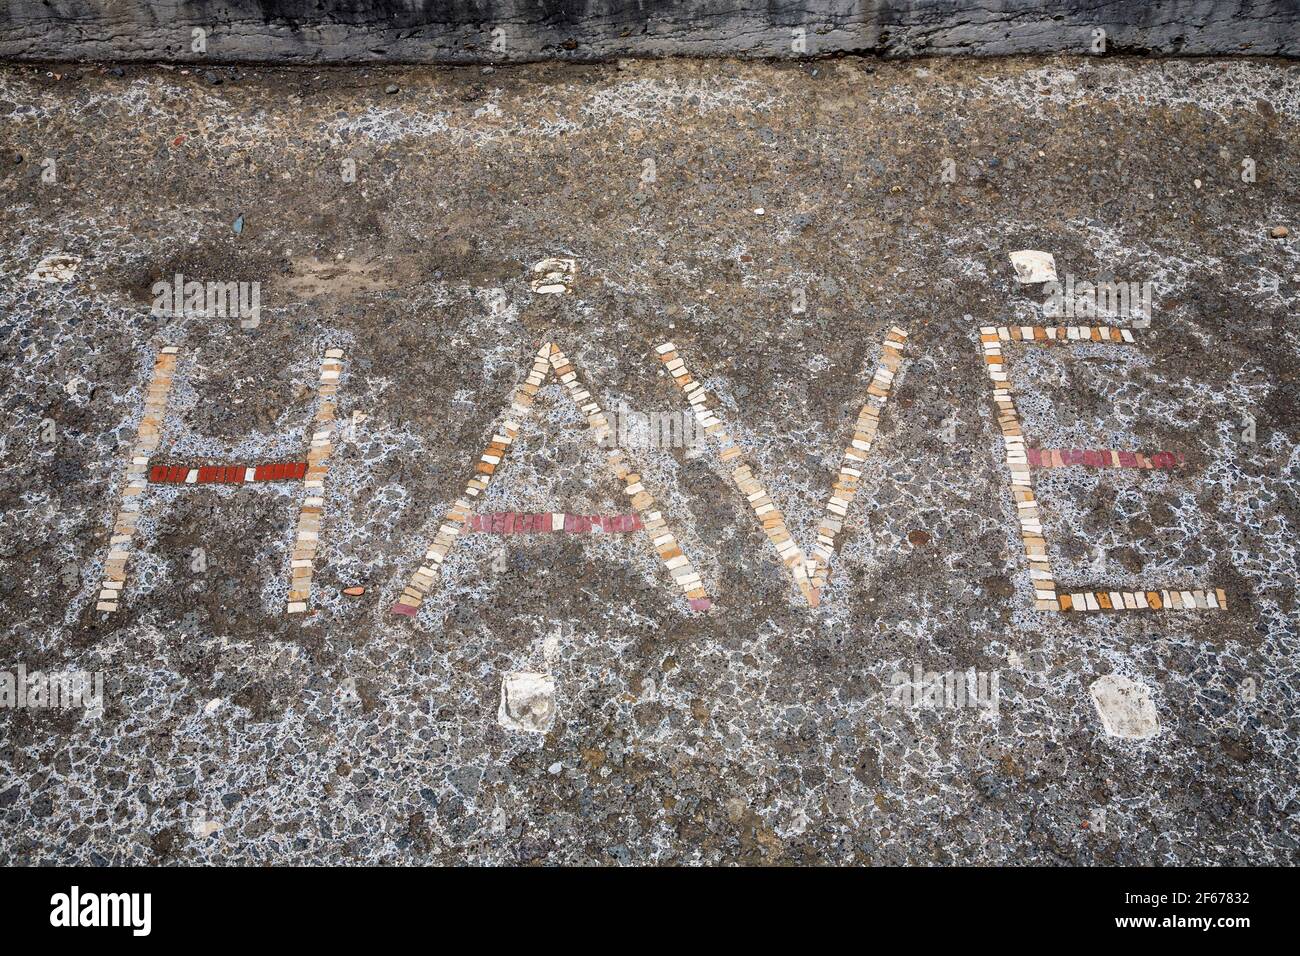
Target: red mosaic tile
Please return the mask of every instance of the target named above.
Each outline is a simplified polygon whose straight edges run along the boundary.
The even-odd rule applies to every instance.
[[[1107,449],[1041,449],[1027,449],[1027,458],[1031,467],[1043,467],[1083,466],[1095,468],[1172,468],[1185,462],[1183,455],[1170,452],[1156,452],[1149,456],[1131,451],[1119,451]]]
[[[254,467],[253,481],[300,480],[306,476],[308,468],[307,461],[282,463],[264,463]],[[246,481],[247,465],[210,465],[197,467],[197,484],[224,483],[241,484]],[[152,483],[184,483],[192,469],[188,466],[152,466],[148,479]]]

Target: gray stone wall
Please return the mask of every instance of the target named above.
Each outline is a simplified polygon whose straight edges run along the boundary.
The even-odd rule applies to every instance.
[[[580,60],[643,55],[727,55],[775,58],[851,51],[896,56],[935,54],[988,55],[1090,51],[1095,29],[1105,29],[1107,52],[1201,55],[1211,54],[1296,55],[1300,52],[1300,0],[1157,0],[1153,2],[984,0],[770,0],[746,3],[739,0],[342,0],[6,0],[0,7],[0,58],[71,60],[75,59],[226,62],[493,62],[547,59]],[[194,29],[204,30],[205,51],[195,51]]]

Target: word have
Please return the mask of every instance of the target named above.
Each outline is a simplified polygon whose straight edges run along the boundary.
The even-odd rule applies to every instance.
[[[444,566],[465,531],[504,533],[589,530],[578,515],[555,521],[560,510],[510,519],[477,516],[477,505],[529,418],[536,395],[552,377],[557,380],[586,418],[594,442],[605,448],[608,468],[621,483],[632,510],[599,530],[644,531],[666,574],[694,612],[708,612],[714,601],[666,515],[622,448],[611,448],[618,430],[580,379],[576,368],[555,343],[545,342],[499,418],[463,492],[451,506],[390,611],[411,618],[442,579]],[[1133,346],[1131,330],[1103,326],[983,327],[979,336],[1010,473],[1013,513],[1019,518],[1036,611],[1103,611],[1226,608],[1226,596],[1221,589],[1146,588],[1126,592],[1103,590],[1058,593],[1032,483],[1031,470],[1077,466],[1167,468],[1183,460],[1168,451],[1150,454],[1108,449],[1077,454],[1026,447],[1001,347],[1011,341],[1050,345],[1081,341]],[[144,493],[151,487],[303,480],[305,488],[291,563],[287,612],[306,612],[322,517],[326,466],[336,431],[334,398],[342,371],[342,351],[330,348],[322,364],[316,424],[306,462],[254,466],[172,465],[153,462],[179,349],[169,345],[159,355],[127,474],[122,507],[115,524],[97,609],[109,613],[119,610],[127,560]],[[685,398],[697,427],[703,431],[806,604],[817,607],[831,576],[832,562],[900,365],[907,333],[894,327],[881,345],[880,358],[846,447],[814,541],[806,549],[797,542],[759,474],[724,425],[719,406],[672,342],[656,347],[657,356]]]

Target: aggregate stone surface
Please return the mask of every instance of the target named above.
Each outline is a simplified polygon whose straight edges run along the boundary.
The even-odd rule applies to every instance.
[[[103,672],[103,712],[0,709],[0,863],[1235,864],[1296,862],[1299,814],[1297,565],[1300,65],[1266,60],[1035,59],[883,62],[853,57],[797,63],[682,61],[413,70],[0,66],[0,448],[0,670]],[[819,608],[805,605],[712,448],[628,448],[715,602],[693,613],[641,534],[465,535],[415,619],[389,614],[542,342],[557,341],[603,407],[670,413],[687,407],[653,350],[672,340],[719,401],[720,412],[807,548],[888,327],[906,328],[909,341]],[[1054,469],[1034,477],[1061,586],[1224,588],[1228,610],[1084,615],[1036,611],[978,339],[980,326],[1044,324],[1042,288],[1017,284],[1008,255],[1025,248],[1052,252],[1059,274],[1154,283],[1154,314],[1133,345],[1008,346],[1026,436],[1039,446],[1180,451],[1187,463],[1169,471]],[[339,417],[366,416],[334,446],[309,615],[284,614],[299,484],[149,488],[118,614],[93,608],[154,354],[167,343],[183,349],[157,462],[207,464],[303,460],[323,350],[345,350]],[[627,504],[570,398],[552,381],[485,495],[482,511],[609,513]],[[152,286],[179,273],[192,280],[260,282],[261,321],[154,314]],[[912,709],[890,705],[890,675],[914,669],[998,674],[998,708]],[[1142,741],[1107,737],[1087,688],[1108,673],[1149,687],[1161,732]],[[507,730],[496,718],[505,673],[550,672],[557,714],[547,733]],[[572,295],[534,296],[527,270],[548,255],[577,261]],[[55,252],[81,259],[66,282],[28,279]]]

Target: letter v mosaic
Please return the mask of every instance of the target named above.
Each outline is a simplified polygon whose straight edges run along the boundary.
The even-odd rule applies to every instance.
[[[511,400],[508,418],[504,420],[475,465],[475,474],[448,513],[425,556],[425,562],[411,576],[391,613],[412,617],[442,576],[442,567],[463,532],[470,529],[482,529],[482,520],[474,521],[474,502],[489,485],[531,409],[536,395],[553,372],[585,416],[596,441],[602,444],[612,438],[612,430],[601,408],[578,379],[576,370],[558,346],[549,342],[542,345],[524,382],[517,388]],[[712,602],[700,578],[648,492],[619,449],[606,454],[611,471],[624,483],[624,491],[665,567],[694,610],[707,611]],[[562,519],[559,527],[569,530],[586,530],[581,522],[573,523]],[[546,530],[557,530],[553,514],[546,514]],[[530,519],[529,530],[543,530],[539,515],[535,528]],[[628,530],[620,521],[620,530]]]
[[[656,352],[677,385],[683,391],[703,430],[720,446],[720,460],[733,466],[731,477],[750,505],[765,532],[807,603],[814,607],[820,604],[820,591],[828,582],[836,535],[841,531],[861,476],[860,468],[876,436],[880,418],[902,358],[901,350],[907,338],[906,330],[893,326],[883,342],[881,361],[868,388],[868,395],[856,421],[854,434],[844,453],[839,472],[818,531],[817,544],[810,560],[794,541],[782,513],[772,501],[766,489],[745,460],[742,451],[717,417],[706,387],[692,376],[674,344],[670,342],[657,347]]]
[[[1150,456],[1109,450],[1091,453],[1096,457],[1063,458],[1059,451],[1047,451],[1048,463],[1044,463],[1044,450],[1027,449],[1003,352],[1002,342],[1017,341],[1041,345],[1093,342],[1122,345],[1136,344],[1131,329],[1101,326],[1068,326],[1046,327],[1016,326],[1012,327],[981,327],[980,338],[984,361],[993,389],[993,395],[1011,477],[1013,497],[1034,589],[1036,609],[1054,611],[1113,611],[1178,609],[1226,609],[1227,599],[1223,589],[1168,589],[1125,591],[1095,590],[1072,592],[1058,590],[1047,552],[1047,543],[1031,481],[1031,467],[1060,467],[1072,465],[1151,468],[1170,467],[1181,459],[1166,451]]]
[[[333,348],[326,350],[320,369],[314,425],[306,461],[273,464],[204,466],[153,464],[152,459],[159,446],[161,431],[180,353],[177,346],[166,346],[158,354],[145,399],[144,412],[126,471],[123,499],[115,521],[96,609],[108,613],[118,612],[126,578],[126,566],[145,491],[149,484],[240,484],[265,481],[302,480],[306,492],[300,506],[291,561],[287,613],[305,613],[308,606],[323,507],[323,484],[330,455],[336,408],[335,398],[342,369],[343,350]]]

